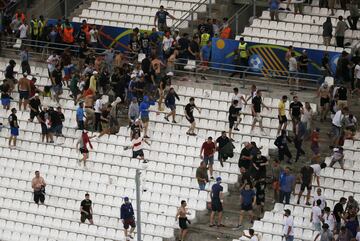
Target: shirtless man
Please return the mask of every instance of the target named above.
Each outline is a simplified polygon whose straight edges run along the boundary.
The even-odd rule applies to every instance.
[[[191,224],[189,220],[187,219],[187,215],[190,215],[189,211],[188,213],[186,208],[187,204],[185,200],[183,200],[181,201],[181,205],[178,209],[178,211],[176,217],[176,221],[179,220],[180,234],[179,240],[182,241],[186,240],[185,239],[185,237],[188,231],[187,222],[190,224]]]
[[[319,98],[320,96],[320,105],[321,109],[320,114],[320,120],[321,122],[325,120],[326,120],[327,115],[329,110],[330,96],[328,85],[325,81],[319,88],[318,93]]]
[[[25,110],[26,110],[29,98],[30,90],[30,82],[28,78],[27,80],[27,74],[25,73],[23,73],[23,77],[19,79],[18,83],[19,99],[19,109],[21,112],[21,107],[23,103],[24,109]]]

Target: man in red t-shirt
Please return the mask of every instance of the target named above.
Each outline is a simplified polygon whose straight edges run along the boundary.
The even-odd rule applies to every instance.
[[[201,159],[205,162],[209,170],[211,180],[212,179],[214,179],[213,174],[214,155],[214,154],[216,150],[215,144],[212,140],[212,137],[208,137],[207,141],[205,141],[202,145],[200,152],[200,155]]]

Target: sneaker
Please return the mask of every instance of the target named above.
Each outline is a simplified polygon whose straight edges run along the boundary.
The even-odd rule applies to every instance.
[[[173,124],[177,123],[174,119],[172,122],[173,123],[175,123]]]
[[[165,115],[164,119],[169,122],[168,116],[167,118]]]
[[[226,226],[222,224],[218,224],[217,227],[224,227]]]
[[[210,224],[209,227],[215,227],[217,225],[213,224]]]
[[[290,8],[286,8],[286,11],[290,11],[291,13],[291,9]]]
[[[206,77],[202,75],[201,78],[201,80],[207,80],[207,78]]]
[[[150,137],[146,135],[142,138],[146,138],[149,139]]]
[[[214,180],[214,177],[212,176],[211,175],[210,179]]]
[[[234,128],[234,130],[239,131],[239,129],[238,128]]]
[[[235,227],[231,229],[233,230],[237,230],[243,227],[241,226],[243,225],[238,225]]]
[[[300,201],[298,199],[297,204],[300,204]]]
[[[308,202],[304,203],[308,206],[310,206],[312,205]]]
[[[149,162],[147,160],[143,160],[142,164],[143,163],[145,164]]]

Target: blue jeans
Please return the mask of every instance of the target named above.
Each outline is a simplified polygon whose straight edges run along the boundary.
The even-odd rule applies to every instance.
[[[283,203],[283,202],[285,198],[285,204],[289,204],[290,200],[291,192],[285,192],[280,190],[280,197],[279,202],[282,203]]]
[[[204,183],[199,183],[199,189],[201,190],[205,190],[205,188],[206,184]]]
[[[294,240],[294,236],[287,236],[286,241],[293,241]]]

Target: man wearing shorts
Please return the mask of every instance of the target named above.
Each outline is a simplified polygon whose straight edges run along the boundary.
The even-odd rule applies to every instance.
[[[279,124],[278,128],[277,135],[279,135],[281,130],[286,130],[287,126],[287,119],[285,109],[285,105],[288,99],[286,95],[285,94],[279,102],[278,107],[278,114]]]
[[[80,209],[81,215],[81,223],[85,223],[86,220],[89,220],[90,224],[94,224],[92,214],[93,216],[92,202],[89,198],[89,194],[87,193],[85,194],[85,198],[81,203]]]
[[[251,223],[252,222],[254,217],[253,212],[253,206],[255,206],[256,202],[256,196],[255,191],[251,188],[249,183],[247,183],[244,188],[240,192],[240,197],[241,209],[240,213],[239,222],[237,226],[237,228],[241,228],[242,227],[243,217],[245,213],[249,214],[250,218]]]
[[[320,115],[320,121],[322,122],[326,120],[327,115],[329,111],[330,98],[330,94],[329,90],[328,85],[325,81],[320,87],[318,91],[318,95],[320,96],[320,108],[321,106]]]
[[[221,181],[222,181],[221,177],[217,177],[216,179],[216,183],[212,186],[210,194],[211,200],[211,211],[212,209],[210,216],[210,223],[209,227],[214,227],[215,225],[214,219],[216,211],[218,214],[217,227],[224,227],[224,225],[222,223],[223,202],[223,188],[221,185]]]
[[[124,202],[121,206],[120,219],[122,220],[124,231],[125,236],[126,240],[134,239],[132,235],[136,227],[135,222],[134,211],[131,202],[130,202],[128,197],[124,197]],[[128,230],[130,226],[131,227],[130,231],[128,234]]]
[[[149,111],[150,105],[155,105],[155,102],[151,100],[150,100],[148,96],[144,96],[143,99],[143,101],[141,102],[139,107],[141,120],[143,124],[144,130],[144,138],[149,138],[149,136],[147,136],[148,125],[149,123]]]
[[[254,128],[256,123],[259,122],[260,130],[261,128],[261,132],[263,135],[267,135],[266,134],[263,128],[262,122],[262,118],[260,114],[261,112],[261,108],[262,106],[269,110],[269,107],[268,107],[263,103],[262,98],[262,94],[260,90],[257,90],[256,95],[252,100],[252,109],[251,107],[253,118],[253,122],[251,128],[251,132],[253,132]]]
[[[207,167],[208,167],[210,175],[210,179],[214,179],[213,174],[214,155],[215,151],[216,151],[216,147],[211,136],[202,144],[202,146],[200,152],[200,158],[205,162]]]
[[[189,122],[191,125],[187,132],[185,133],[188,135],[196,136],[196,133],[195,135],[194,130],[196,126],[195,120],[193,114],[194,109],[197,109],[198,112],[201,113],[200,109],[195,105],[194,101],[195,101],[194,97],[192,97],[189,99],[189,103],[185,106],[185,114],[186,118]]]
[[[236,107],[238,104],[238,100],[233,100],[233,101],[229,109],[228,115],[229,127],[229,138],[233,141],[235,140],[232,137],[232,130],[234,126],[236,121],[237,121],[239,113],[237,108]]]
[[[311,205],[310,202],[310,198],[312,187],[312,182],[314,171],[312,167],[310,166],[303,166],[300,171],[300,174],[301,186],[297,202],[298,205],[300,203],[300,199],[306,187],[307,190],[306,203],[306,205]]]
[[[344,107],[344,108],[337,111],[334,116],[332,120],[332,127],[331,132],[332,144],[337,146],[338,145],[342,134],[343,120],[348,113],[349,111],[350,110],[346,107]]]
[[[235,124],[234,130],[239,131],[238,126],[241,121],[240,114],[242,110],[243,106],[243,104],[245,104],[247,103],[244,97],[239,91],[239,89],[235,87],[233,90],[234,92],[234,94],[232,98],[232,103],[235,100],[239,101],[238,102],[237,106],[235,107],[237,111],[238,114],[237,119],[236,126]]]
[[[17,111],[16,108],[12,108],[11,110],[11,114],[9,115],[8,119],[10,126],[10,132],[9,145],[10,149],[12,147],[16,147],[17,136],[19,135],[19,127],[16,114]],[[11,146],[11,142],[13,141],[13,146]]]
[[[301,120],[301,116],[303,113],[304,112],[303,105],[299,100],[298,102],[298,96],[294,96],[292,101],[289,106],[289,114],[291,117],[293,127],[293,131],[295,134],[296,130],[296,123]]]
[[[23,104],[24,110],[26,110],[29,99],[30,87],[30,82],[28,78],[27,80],[27,74],[25,73],[23,73],[23,77],[19,79],[18,83],[19,99],[19,109],[20,111]]]
[[[30,108],[30,116],[29,121],[32,122],[35,117],[37,117],[37,119],[41,109],[41,102],[39,98],[39,94],[37,92],[32,99],[31,97],[29,104]]]
[[[179,100],[180,100],[179,96],[178,96],[173,87],[172,86],[169,90],[168,94],[166,95],[165,102],[165,106],[169,108],[170,110],[170,112],[163,118],[167,121],[169,121],[169,118],[171,115],[172,119],[172,123],[178,123],[175,121],[176,109],[176,99]]]
[[[147,145],[150,145],[150,143],[145,139],[140,136],[139,133],[135,133],[134,138],[132,141],[132,145],[133,153],[132,158],[138,158],[144,162],[142,163],[147,163],[147,160],[144,159],[143,144],[144,141]]]
[[[188,220],[186,215],[189,214],[190,216],[190,214],[187,210],[186,205],[187,207],[187,204],[185,200],[183,200],[181,201],[181,205],[179,208],[176,216],[176,220],[179,220],[180,234],[179,240],[184,241],[187,233],[188,232],[188,228],[187,223],[191,224],[190,223],[190,221]]]

